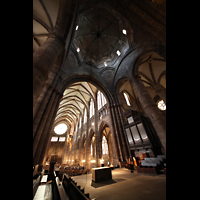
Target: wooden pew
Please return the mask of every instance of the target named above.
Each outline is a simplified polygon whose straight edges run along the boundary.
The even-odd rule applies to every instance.
[[[89,194],[84,194],[84,189],[80,189],[80,186],[77,186],[77,182],[74,181],[74,180],[67,176],[67,174],[63,174],[62,184],[67,194],[69,195],[70,199],[77,200],[89,200],[90,198],[89,199]]]
[[[33,197],[34,197],[37,190],[39,186],[41,180],[44,174],[44,170],[39,173],[41,174],[37,174],[40,172],[36,172],[38,173],[34,175],[33,179],[36,178],[36,179],[33,183]]]
[[[56,185],[59,195],[60,200],[64,200],[69,199],[68,195],[67,195],[63,186],[60,182],[59,178],[57,176],[55,179]]]

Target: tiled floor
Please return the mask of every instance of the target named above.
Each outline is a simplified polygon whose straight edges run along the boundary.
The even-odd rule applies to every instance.
[[[112,180],[96,183],[92,183],[91,178],[92,178],[92,174],[71,177],[77,182],[77,185],[81,185],[82,188],[85,188],[85,193],[89,193],[91,199],[95,198],[97,200],[154,200],[166,200],[166,175],[162,174],[154,176],[152,175],[137,174],[136,170],[132,173],[128,170],[124,168],[116,169],[112,170]]]

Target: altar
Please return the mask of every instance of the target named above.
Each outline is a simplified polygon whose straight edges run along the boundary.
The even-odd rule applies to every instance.
[[[108,180],[113,178],[112,177],[111,168],[109,167],[101,167],[97,168],[92,168],[92,181],[97,182]]]

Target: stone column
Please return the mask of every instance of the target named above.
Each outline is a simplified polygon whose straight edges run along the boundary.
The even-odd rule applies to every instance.
[[[68,144],[67,140],[68,142],[67,137],[68,137],[66,134],[66,138],[63,150],[62,163],[63,164],[68,162],[65,160],[68,160]]]
[[[165,155],[166,153],[166,122],[162,114],[158,108],[147,90],[142,82],[141,77],[137,75],[132,77],[134,78],[130,80],[131,84],[132,84],[135,91],[141,103],[144,110],[152,122],[153,125],[160,139],[161,143],[163,147],[162,150]]]
[[[33,121],[34,121],[36,116],[37,116],[38,111],[40,110],[40,106],[42,105],[43,101],[45,98],[49,88],[49,85],[47,84],[46,83],[42,90],[39,96],[35,102],[33,102]]]
[[[50,88],[50,91],[52,91],[48,102],[42,116],[37,128],[34,135],[33,140],[33,157],[34,157],[40,140],[45,127],[45,125],[47,121],[49,118],[50,112],[53,105],[54,99],[56,95],[55,89],[53,92],[52,90],[54,89]]]
[[[120,160],[123,161],[123,152],[121,148],[121,143],[119,135],[119,131],[118,131],[119,129],[117,123],[115,109],[114,111],[115,103],[114,105],[110,105],[110,110],[111,118],[113,122],[114,126],[113,127],[114,130],[113,135],[115,139],[115,142],[118,148],[116,148],[117,150],[117,154]]]
[[[126,138],[125,133],[123,122],[123,117],[121,111],[121,105],[119,103],[120,94],[119,97],[116,93],[116,101],[118,104],[116,109],[117,109],[119,115],[118,120],[120,120],[121,124],[121,128],[122,132],[121,131],[121,136],[123,140],[122,139],[123,145],[123,151],[124,149],[126,159],[131,157],[131,153],[129,147],[128,142]]]
[[[39,126],[33,139],[33,161],[34,163],[38,163],[40,160],[41,164],[43,162],[43,158],[45,154],[45,149],[46,151],[47,144],[50,140],[48,141],[50,133],[51,133],[51,129],[53,125],[53,123],[57,110],[62,95],[58,92],[55,90],[53,90],[49,101],[45,110],[44,114],[42,118]],[[49,136],[48,134],[49,132]]]
[[[63,95],[56,91],[53,91],[57,93],[56,94],[51,110],[46,124],[43,132],[42,137],[39,143],[37,150],[38,153],[36,153],[38,157],[40,155],[39,159],[39,163],[42,164],[45,154],[48,148],[47,148],[51,142],[51,138],[53,130],[53,126],[57,111],[59,106],[60,100],[62,96]]]
[[[41,105],[42,105],[44,99],[48,96],[48,92],[49,86],[56,87],[57,84],[59,80],[60,76],[59,76],[61,64],[62,64],[62,60],[63,56],[62,57],[62,52],[61,52],[56,61],[51,71],[49,72],[48,76],[48,80],[46,81],[44,86],[40,93],[40,94],[35,102],[33,102],[33,120],[35,120],[36,115],[37,117],[38,111],[43,113],[43,109],[41,109]]]
[[[82,154],[82,147],[80,142],[79,145],[79,157],[80,163],[78,164],[82,163],[83,155],[82,157],[83,152]]]
[[[55,62],[59,54],[64,46],[64,41],[56,36],[55,34],[53,35],[52,33],[47,39],[33,54],[33,102],[36,100],[40,92],[45,81],[47,80],[50,69],[52,69],[53,65]]]
[[[157,93],[165,103],[166,106],[166,95],[161,87],[158,87],[156,91]]]
[[[47,90],[47,92],[45,92],[45,96],[42,102],[41,103],[41,104],[33,121],[33,137],[34,137],[39,125],[40,125],[40,123],[46,108],[50,98],[52,94],[53,87],[51,86],[49,86]]]
[[[120,140],[122,144],[122,149],[125,159],[124,161],[128,160],[126,159],[129,158],[129,154],[128,150],[127,141],[124,134],[125,132],[123,127],[123,123],[121,114],[120,105],[119,103],[117,94],[115,94],[115,98],[116,102],[117,102],[115,106],[114,105],[116,116],[117,122],[120,129],[119,130]]]
[[[89,114],[88,110],[90,109],[87,109],[87,115],[86,130],[86,141],[85,156],[86,159],[85,160],[86,169],[90,169],[91,166],[90,159],[91,161],[90,156],[90,145],[89,130]]]
[[[99,116],[97,102],[97,95],[96,97],[97,93],[95,96],[94,104],[94,108],[95,112],[94,113],[94,121],[95,125],[94,123],[95,140],[95,144],[96,148],[95,147],[96,154],[95,152],[96,163],[96,167],[100,167],[100,163],[101,165],[100,161],[101,157],[99,156],[101,156],[100,151],[101,150],[100,147],[99,133],[98,128],[98,124]]]
[[[36,100],[42,88],[45,81],[48,77],[48,72],[49,72],[62,49],[65,47],[65,52],[67,53],[69,48],[74,29],[74,25],[76,21],[78,8],[79,8],[79,1],[77,0],[60,0],[59,10],[55,26],[53,32],[54,33],[50,33],[48,38],[33,54],[33,102]]]
[[[109,160],[110,164],[113,164],[113,149],[111,139],[111,133],[109,133],[109,136],[107,141],[108,145],[109,155]]]

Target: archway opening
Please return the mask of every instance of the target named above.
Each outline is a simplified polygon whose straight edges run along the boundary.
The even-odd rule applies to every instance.
[[[100,144],[101,146],[100,150],[101,148],[101,166],[108,166],[113,165],[113,157],[112,146],[111,135],[111,131],[108,125],[103,122],[103,126],[100,127],[102,127],[100,131],[100,136],[101,140]]]

